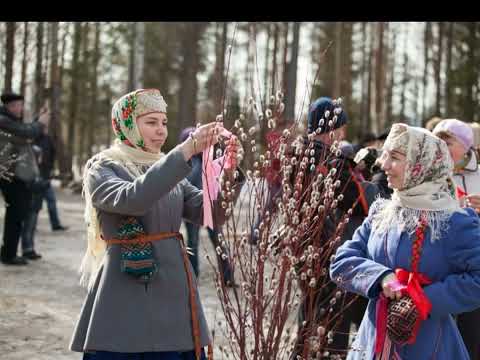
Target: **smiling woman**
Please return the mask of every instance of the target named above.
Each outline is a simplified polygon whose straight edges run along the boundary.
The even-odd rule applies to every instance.
[[[399,359],[407,360],[428,359],[449,360],[453,359],[466,360],[470,358],[452,316],[480,307],[480,222],[472,209],[461,210],[456,200],[451,181],[453,165],[446,143],[426,130],[402,124],[394,124],[385,142],[382,168],[389,174],[389,184],[394,190],[391,200],[379,199],[373,204],[367,218],[354,234],[353,238],[339,247],[329,269],[331,277],[340,287],[368,298],[369,304],[347,360],[369,359]]]

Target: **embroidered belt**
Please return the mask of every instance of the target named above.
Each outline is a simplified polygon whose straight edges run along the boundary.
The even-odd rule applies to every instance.
[[[192,331],[195,349],[195,354],[196,360],[201,360],[200,326],[198,316],[198,312],[196,300],[196,290],[194,286],[192,273],[190,266],[190,261],[188,257],[184,240],[182,234],[178,232],[162,232],[162,233],[143,235],[130,239],[115,239],[105,240],[108,245],[115,244],[136,244],[175,238],[179,240],[181,244],[183,261],[186,274],[189,291],[189,298],[191,311]],[[208,346],[208,359],[213,360],[213,347],[211,343]]]

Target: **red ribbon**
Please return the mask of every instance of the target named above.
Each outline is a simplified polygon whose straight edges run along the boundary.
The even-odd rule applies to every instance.
[[[467,195],[468,194],[459,187],[458,185],[456,188],[456,194],[459,200],[460,199],[461,199]]]
[[[410,296],[418,310],[420,319],[415,325],[411,336],[407,342],[408,344],[412,344],[415,342],[421,321],[425,320],[430,312],[432,307],[432,304],[426,296],[421,285],[426,285],[431,284],[432,281],[426,276],[417,272],[410,272],[404,269],[398,268],[395,273],[399,283],[406,286],[402,291],[403,295],[407,295]],[[386,336],[388,300],[382,293],[377,301],[376,312],[376,333],[375,354],[381,353]]]

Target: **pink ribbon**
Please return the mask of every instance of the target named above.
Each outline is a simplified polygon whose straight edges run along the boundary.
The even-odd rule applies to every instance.
[[[212,202],[218,198],[218,194],[220,190],[220,186],[219,179],[222,168],[229,170],[234,166],[236,159],[233,158],[231,153],[228,150],[224,155],[213,161],[213,156],[214,146],[210,146],[203,151],[202,168],[203,200],[203,225],[213,229]],[[233,136],[231,132],[223,128],[219,135],[229,138]]]

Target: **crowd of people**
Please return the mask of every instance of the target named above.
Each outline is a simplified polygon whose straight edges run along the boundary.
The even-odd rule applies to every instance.
[[[327,238],[345,213],[350,212],[350,221],[342,236],[341,243],[330,263],[331,289],[337,287],[347,290],[353,302],[336,329],[337,334],[329,345],[330,354],[355,359],[480,359],[480,337],[474,328],[480,319],[480,242],[479,214],[480,210],[479,127],[456,119],[431,119],[423,129],[397,122],[380,135],[367,135],[356,145],[345,140],[350,117],[332,98],[320,97],[309,106],[304,142],[313,142],[315,162],[303,179],[306,185],[320,172],[338,168],[343,199],[334,213],[328,215],[321,238]],[[162,152],[168,133],[167,105],[158,89],[140,89],[121,96],[112,107],[112,125],[116,140],[111,147],[93,156],[87,163],[84,174],[88,247],[82,262],[82,282],[89,288],[70,345],[73,351],[83,352],[85,360],[149,359],[154,360],[206,359],[212,357],[211,340],[197,287],[199,230],[205,224],[202,185],[202,155],[218,143],[221,135],[227,138],[222,176],[232,182],[233,203],[246,180],[236,160],[241,143],[217,122],[184,129],[175,148],[167,153]],[[43,198],[47,200],[52,230],[66,230],[59,221],[51,179],[55,154],[53,142],[48,134],[48,110],[44,108],[32,123],[22,122],[23,96],[4,93],[0,110],[0,145],[13,144],[8,156],[24,154],[22,160],[13,164],[10,178],[0,180],[1,189],[7,204],[1,258],[5,265],[22,265],[41,256],[34,250],[34,233]],[[268,187],[267,203],[252,226],[250,242],[253,247],[258,241],[255,231],[265,210],[274,213],[275,201],[282,194],[280,161],[275,157],[264,174]],[[303,294],[298,315],[299,330],[307,322],[317,322],[321,315],[307,315],[304,304],[320,304],[326,288]],[[220,197],[213,202],[214,226],[206,228],[215,249],[222,247],[218,235],[225,218],[225,207],[218,205],[224,200]],[[224,286],[236,286],[231,264],[222,257],[217,257]],[[282,125],[267,134],[266,144],[273,154],[277,153]],[[292,359],[298,359],[307,338],[299,331]],[[325,163],[323,156],[334,143],[339,143],[341,152]],[[352,322],[359,328],[354,343],[348,343]],[[187,242],[179,231],[183,220],[187,230]],[[16,256],[20,237],[24,256]],[[315,239],[304,238],[305,247]],[[335,121],[327,121],[334,113]]]

